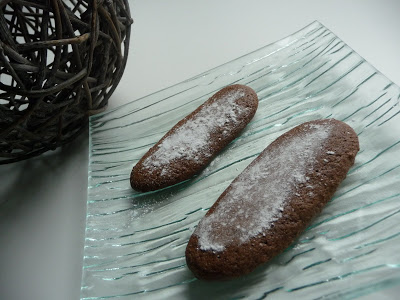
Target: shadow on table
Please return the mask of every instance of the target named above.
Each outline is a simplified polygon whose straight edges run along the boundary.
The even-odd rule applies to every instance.
[[[38,194],[45,192],[44,188],[48,188],[50,184],[55,184],[59,183],[66,168],[79,165],[80,168],[87,168],[87,158],[88,140],[86,131],[69,144],[66,145],[53,151],[49,151],[39,156],[18,162],[4,165],[0,165],[0,216],[7,206],[9,210],[13,206],[21,204],[27,201],[32,201],[32,199],[38,199]],[[85,165],[81,163],[86,160]]]

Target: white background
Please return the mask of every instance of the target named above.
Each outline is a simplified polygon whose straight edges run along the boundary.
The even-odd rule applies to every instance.
[[[280,39],[300,29],[317,19],[396,84],[400,86],[400,0],[317,1],[205,0],[200,1],[180,0],[159,1],[153,0],[130,1],[132,15],[135,22],[132,29],[130,55],[124,77],[109,103],[110,109],[172,85]],[[63,148],[30,160],[0,167],[0,299],[79,299],[81,270],[84,235],[87,186],[88,139],[86,132],[76,140]],[[381,298],[390,299],[400,292],[400,287],[379,293]],[[374,298],[379,295],[372,295],[364,298]]]

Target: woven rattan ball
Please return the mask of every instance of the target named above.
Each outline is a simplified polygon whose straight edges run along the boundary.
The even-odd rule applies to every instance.
[[[37,0],[33,1],[23,0],[1,0],[0,6],[0,164],[22,160],[56,148],[72,140],[88,126],[88,116],[104,110],[110,96],[119,82],[126,64],[132,20],[130,14],[128,0]]]

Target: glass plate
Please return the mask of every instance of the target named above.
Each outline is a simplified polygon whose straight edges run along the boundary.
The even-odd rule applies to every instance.
[[[244,298],[249,299],[338,298],[351,298],[400,284],[400,187],[400,138],[400,89],[381,74],[330,31],[317,21],[290,36],[181,83],[102,114],[90,117],[90,155],[86,234],[81,295],[82,299],[132,298],[136,296],[145,299],[219,299]],[[277,137],[300,123],[320,118],[335,118],[350,124],[359,135],[361,149],[350,172],[322,213],[289,249],[248,276],[226,282],[207,282],[196,280],[186,266],[184,254],[186,243],[198,222],[232,180],[268,145]],[[198,176],[181,184],[157,192],[141,193],[131,190],[129,182],[131,169],[138,159],[176,123],[221,88],[232,83],[247,84],[256,91],[260,101],[256,116],[240,136],[235,140]]]

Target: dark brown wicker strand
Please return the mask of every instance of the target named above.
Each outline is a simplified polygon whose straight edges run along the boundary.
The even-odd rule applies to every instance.
[[[114,91],[120,80],[125,68],[128,54],[132,20],[128,0],[111,1],[107,0],[0,0],[0,164],[14,162],[29,158],[54,149],[74,139],[88,126],[88,116],[105,110],[109,98]]]

